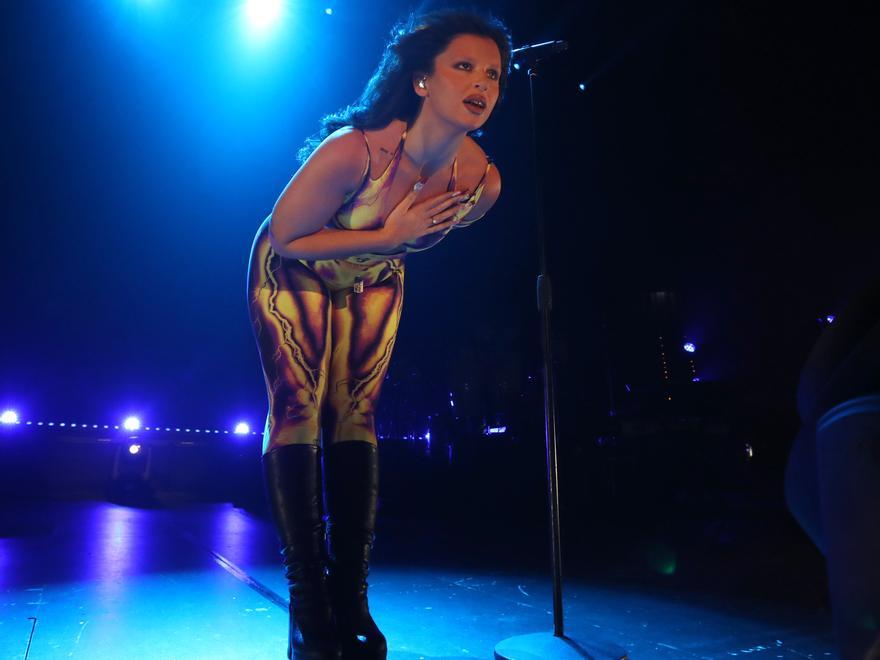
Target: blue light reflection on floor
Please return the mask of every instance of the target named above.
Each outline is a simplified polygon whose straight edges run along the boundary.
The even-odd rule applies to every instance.
[[[286,593],[270,524],[228,504],[192,505],[175,509],[136,509],[103,502],[33,502],[4,510],[0,519],[0,589],[0,658],[23,658],[34,617],[38,618],[28,659],[51,658],[283,658],[286,646],[286,613],[280,606]],[[567,633],[576,640],[600,638],[620,644],[633,658],[830,657],[832,650],[828,620],[820,613],[806,616],[758,603],[731,603],[662,591],[567,581],[564,589]],[[541,574],[516,575],[508,570],[464,568],[452,558],[443,566],[412,561],[408,565],[374,562],[370,591],[371,609],[390,641],[390,657],[402,660],[425,658],[491,658],[494,644],[510,636],[548,630],[552,627],[550,578]]]

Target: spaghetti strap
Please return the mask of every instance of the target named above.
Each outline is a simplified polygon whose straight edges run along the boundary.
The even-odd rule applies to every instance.
[[[367,157],[364,170],[362,174],[360,183],[358,187],[344,198],[342,204],[344,205],[361,193],[367,184],[369,177],[372,157],[371,156],[371,148],[364,129],[356,128],[361,134],[367,149]]]
[[[370,144],[365,131],[359,128],[358,130],[361,132],[363,139],[367,149],[367,173],[369,173],[369,169],[371,166],[372,156],[372,152]]]
[[[492,158],[483,151],[479,144],[474,141],[474,143],[486,159],[487,163],[482,176],[478,183],[470,190],[474,191],[467,198],[472,198],[474,194],[483,184],[491,166],[492,166],[494,162]],[[457,183],[457,178],[458,174],[457,169],[457,157],[453,162],[453,168],[449,183],[447,187],[447,191],[452,191]]]
[[[482,185],[489,170],[493,164],[492,160],[487,158],[487,164],[483,174],[480,180],[477,184],[474,189],[475,190],[481,185]]]
[[[447,192],[454,190],[457,180],[458,173],[457,172],[457,156],[453,161],[451,169],[450,177],[447,187]]]
[[[407,132],[406,128],[401,135],[401,138],[395,151],[382,173],[377,178],[369,178],[370,182],[376,182],[385,177],[394,164],[400,159],[405,141]]]
[[[482,176],[478,183],[472,188],[475,193],[482,186],[489,171],[493,163],[491,159],[487,160],[487,164]],[[473,192],[469,196],[469,198],[473,197]]]

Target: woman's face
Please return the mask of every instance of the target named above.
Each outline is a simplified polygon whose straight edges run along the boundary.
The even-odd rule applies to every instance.
[[[493,39],[483,36],[464,34],[454,37],[445,50],[434,59],[434,72],[427,76],[424,89],[419,87],[417,78],[415,87],[416,93],[426,98],[423,111],[429,106],[432,112],[449,121],[461,125],[465,131],[475,130],[485,123],[498,101],[501,70],[501,58],[499,48]]]

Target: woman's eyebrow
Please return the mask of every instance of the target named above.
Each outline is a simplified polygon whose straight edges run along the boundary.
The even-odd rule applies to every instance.
[[[462,61],[466,61],[474,64],[475,58],[468,55],[454,55],[452,59],[457,62]],[[499,62],[494,62],[486,66],[499,70],[502,68]]]

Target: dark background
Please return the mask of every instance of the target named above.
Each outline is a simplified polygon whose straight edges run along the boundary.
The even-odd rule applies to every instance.
[[[485,2],[508,22],[517,45],[562,38],[572,45],[538,77],[540,159],[554,300],[553,316],[564,499],[572,541],[589,545],[590,521],[633,522],[616,547],[635,535],[654,569],[666,546],[651,535],[684,511],[694,553],[785,532],[785,548],[816,568],[820,562],[783,510],[781,470],[798,423],[793,399],[800,367],[828,315],[877,268],[875,107],[867,101],[878,81],[869,46],[874,39],[862,7],[700,2]],[[335,4],[333,16],[302,4],[265,44],[243,39],[235,2],[95,1],[78,3],[18,3],[3,5],[2,267],[3,333],[0,345],[0,408],[15,407],[24,419],[115,424],[126,414],[139,414],[146,424],[230,428],[241,418],[259,430],[265,415],[265,392],[245,305],[245,272],[253,234],[296,167],[295,153],[323,115],[354,100],[377,62],[387,31],[409,6],[400,2]],[[408,260],[405,311],[380,411],[379,431],[390,442],[431,430],[433,446],[388,460],[385,474],[416,472],[425,456],[460,471],[459,505],[481,500],[472,517],[503,513],[516,521],[528,497],[536,520],[543,514],[543,419],[539,322],[534,293],[538,259],[527,78],[519,71],[480,141],[503,173],[502,199],[484,220]],[[407,491],[421,483],[386,479],[387,508],[406,514]],[[680,347],[685,339],[696,342],[693,371]],[[670,377],[663,379],[659,342],[663,336]],[[508,433],[488,439],[481,431],[506,424]],[[444,494],[436,497],[436,515],[450,515]],[[247,459],[259,455],[256,437]]]

